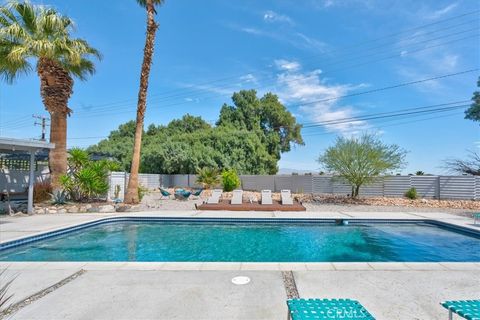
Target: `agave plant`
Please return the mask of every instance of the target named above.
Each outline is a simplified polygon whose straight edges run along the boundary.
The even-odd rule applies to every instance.
[[[62,205],[66,204],[68,199],[68,195],[67,191],[63,190],[57,190],[50,194],[51,196],[52,204],[55,205]]]
[[[205,167],[204,168],[198,169],[197,172],[197,178],[196,183],[200,184],[206,189],[212,188],[220,183],[220,174],[219,170],[215,168]]]
[[[13,294],[8,294],[8,291],[10,286],[15,279],[15,277],[11,279],[2,284],[0,288],[0,318],[4,311],[8,310],[7,303],[13,296]],[[4,270],[0,271],[0,279],[2,278],[6,270],[5,268]]]

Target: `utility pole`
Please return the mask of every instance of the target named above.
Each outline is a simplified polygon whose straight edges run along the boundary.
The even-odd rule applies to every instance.
[[[42,141],[46,141],[46,127],[50,125],[46,123],[50,121],[46,116],[36,115],[32,115],[33,118],[38,119],[41,121],[39,122],[35,121],[34,125],[40,125],[42,129],[41,140]]]

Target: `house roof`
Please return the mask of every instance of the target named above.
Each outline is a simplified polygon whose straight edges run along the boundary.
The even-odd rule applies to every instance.
[[[44,141],[39,140],[27,139],[18,139],[12,138],[0,137],[0,150],[11,151],[35,151],[45,149],[53,149],[55,146],[55,144]]]

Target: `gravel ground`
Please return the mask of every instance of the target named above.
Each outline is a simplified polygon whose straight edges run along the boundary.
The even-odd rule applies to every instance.
[[[308,211],[325,212],[336,212],[340,211],[345,212],[372,212],[376,211],[391,212],[403,212],[407,211],[412,212],[442,212],[451,213],[464,216],[471,216],[471,213],[476,211],[471,209],[459,208],[454,209],[450,208],[426,207],[419,207],[396,205],[372,205],[350,204],[337,204],[317,202],[308,202],[302,202]],[[158,192],[152,192],[146,195],[145,196],[142,202],[146,210],[195,210],[195,204],[200,204],[209,196],[209,192],[207,191],[198,198],[186,201],[182,201],[162,198]],[[230,198],[231,194],[225,192],[224,197],[226,198]],[[278,198],[278,195],[274,195],[274,199]]]

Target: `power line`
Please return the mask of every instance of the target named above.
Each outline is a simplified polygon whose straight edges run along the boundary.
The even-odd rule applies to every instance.
[[[387,90],[394,89],[407,86],[426,82],[436,80],[468,73],[474,72],[479,70],[479,68],[470,69],[458,72],[433,77],[409,82],[406,82],[398,84],[371,90],[360,92],[343,95],[336,96],[334,97],[316,100],[296,105],[297,106],[303,106],[340,99],[341,98],[347,98],[357,96],[374,93]]]
[[[472,15],[477,14],[480,10],[475,10],[473,11],[464,13],[459,15],[444,19],[436,21],[432,23],[422,25],[408,29],[398,32],[393,33],[379,38],[357,43],[352,45],[328,51],[331,52],[335,52],[349,48],[353,48],[392,37],[402,34],[439,24],[450,21],[458,19],[463,17]],[[189,88],[195,89],[199,86],[206,85],[219,82],[230,79],[251,74],[251,73],[226,77],[189,86],[187,88],[175,89],[170,90],[162,93],[161,95],[164,95],[173,92],[183,91]],[[128,99],[104,104],[96,105],[96,107],[111,106],[121,104],[127,102],[135,101],[135,99]],[[150,100],[159,94],[150,94]]]
[[[435,108],[451,105],[458,104],[467,103],[471,100],[462,100],[458,101],[431,105],[419,107],[413,107],[402,109],[398,109],[393,111],[377,113],[359,116],[353,117],[343,118],[326,121],[320,122],[315,122],[303,123],[302,126],[303,129],[318,125],[326,125],[334,122],[343,121],[362,120],[369,117],[386,115],[395,114],[399,112],[406,112],[415,110],[419,110]]]

